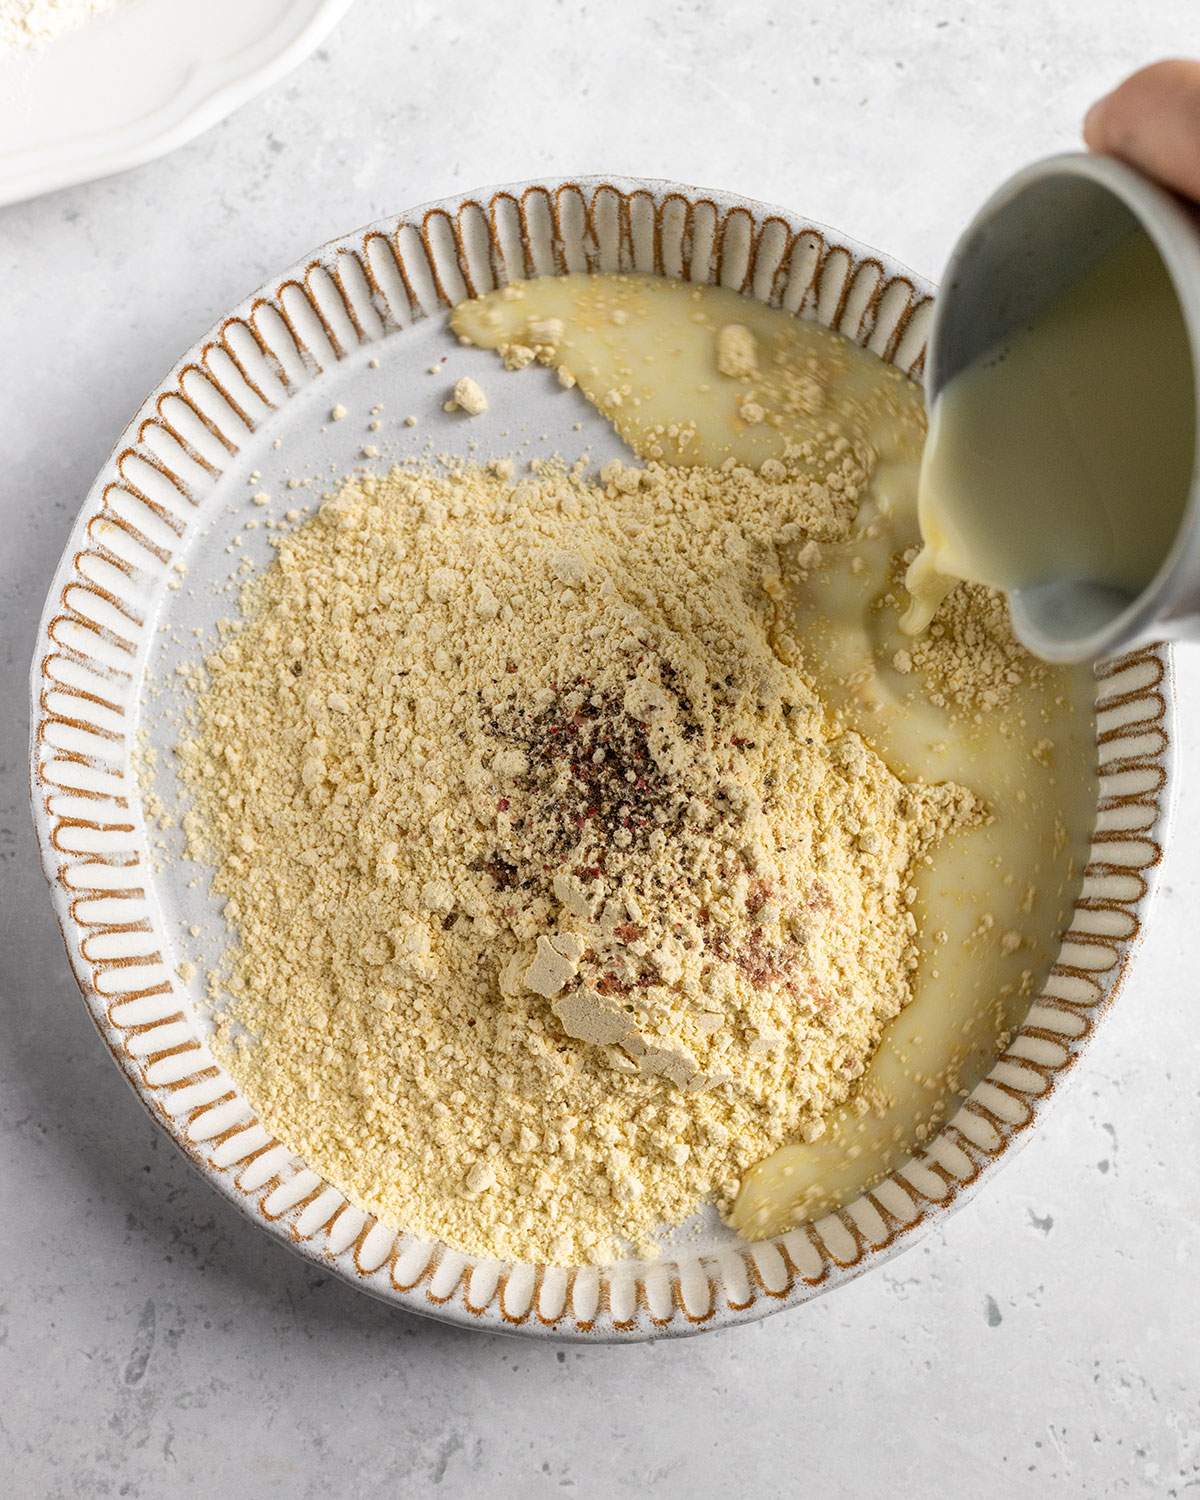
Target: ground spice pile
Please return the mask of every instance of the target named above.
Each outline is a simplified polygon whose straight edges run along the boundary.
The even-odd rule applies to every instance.
[[[884,1026],[908,1001],[917,960],[911,870],[937,839],[980,814],[963,788],[901,783],[863,741],[828,717],[796,663],[779,586],[791,541],[845,537],[871,457],[832,434],[753,471],[609,466],[598,483],[549,465],[521,482],[475,466],[353,479],[286,537],[212,656],[178,755],[194,805],[184,820],[192,856],[209,861],[238,941],[227,962],[214,1045],[268,1127],[365,1208],[387,1221],[469,1250],[567,1264],[639,1248],[710,1196],[728,1210],[743,1172],[788,1138],[814,1138],[863,1073]]]

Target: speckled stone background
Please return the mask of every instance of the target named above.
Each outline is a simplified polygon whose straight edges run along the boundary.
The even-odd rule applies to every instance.
[[[1200,1356],[1198,1352],[1200,1059],[1196,1018],[1200,884],[1200,647],[1179,653],[1181,788],[1156,914],[1133,980],[1049,1122],[994,1186],[914,1251],[825,1300],[743,1330],[641,1347],[583,1349],[467,1334],[386,1310],[289,1256],[208,1189],[151,1124],[99,1045],[72,984],[36,862],[26,803],[25,675],[45,586],[74,512],[129,414],[182,350],[257,282],[333,234],[416,202],[493,182],[552,172],[625,171],[735,189],[812,214],[936,276],[959,224],[1001,176],[1031,157],[1072,145],[1085,104],[1142,60],[1196,48],[1195,1],[861,0],[510,2],[360,0],[324,47],[285,81],[187,148],[144,169],[0,212],[0,1494],[15,1500],[67,1497],[466,1496],[800,1495],[1181,1496],[1200,1489]]]

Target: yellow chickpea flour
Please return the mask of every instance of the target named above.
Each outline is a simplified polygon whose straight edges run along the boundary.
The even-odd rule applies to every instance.
[[[477,1252],[563,1264],[653,1249],[655,1233],[708,1201],[751,1237],[803,1220],[869,1185],[927,1138],[989,1062],[1046,969],[1077,888],[1094,798],[1087,677],[1035,665],[1013,640],[1001,599],[976,585],[955,589],[918,641],[899,631],[917,536],[915,492],[924,428],[918,390],[894,370],[817,325],[720,290],[643,277],[575,277],[513,285],[454,311],[459,338],[496,349],[507,371],[553,365],[559,400],[596,403],[646,465],[609,464],[597,477],[549,463],[516,480],[511,462],[409,466],[347,480],[286,535],[202,672],[178,758],[192,804],[184,820],[191,853],[210,862],[235,942],[212,986],[216,1049],[271,1132],[383,1221]],[[494,382],[458,379],[446,409],[487,440],[495,382],[532,379],[496,369]]]
[[[209,659],[193,732],[178,748],[196,805],[186,818],[194,854],[212,859],[238,944],[231,956],[215,1045],[269,1128],[374,1214],[465,1248],[557,1261],[612,1255],[615,1240],[639,1245],[713,1195],[728,1208],[745,1169],[782,1141],[811,1133],[863,1075],[884,1025],[908,1003],[917,960],[910,871],[935,842],[982,813],[963,787],[902,781],[853,733],[828,716],[800,668],[779,600],[780,537],[845,532],[865,458],[837,440],[796,454],[775,474],[610,466],[599,484],[550,468],[516,484],[476,467],[352,480],[279,545],[275,564],[247,590],[244,619]]]

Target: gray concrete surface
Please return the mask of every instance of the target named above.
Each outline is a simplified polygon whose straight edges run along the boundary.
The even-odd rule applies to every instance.
[[[1200,1488],[1200,1356],[1197,1351],[1199,1053],[1196,1020],[1200,715],[1200,655],[1182,654],[1178,820],[1151,933],[1121,1003],[1051,1119],[995,1185],[917,1250],[827,1299],[757,1326],[684,1342],[590,1350],[464,1334],[386,1310],[290,1257],[209,1190],[151,1124],[102,1051],[73,989],[34,855],[25,794],[25,676],[43,591],[74,511],[127,416],[182,350],[246,290],[326,237],[405,205],[489,182],[557,171],[625,171],[730,187],[811,213],[936,275],[959,223],[1001,175],[1034,155],[1072,144],[1085,103],[1142,60],[1196,47],[1193,0],[1061,0],[750,3],[359,2],[326,46],[287,80],[175,156],[119,177],[0,212],[0,1349],[0,1494],[11,1497],[497,1496],[754,1495],[1182,1496]]]

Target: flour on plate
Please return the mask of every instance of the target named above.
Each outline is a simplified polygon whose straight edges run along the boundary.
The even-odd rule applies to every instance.
[[[116,8],[128,0],[0,0],[0,53],[29,51],[41,47],[82,26],[100,15]]]

